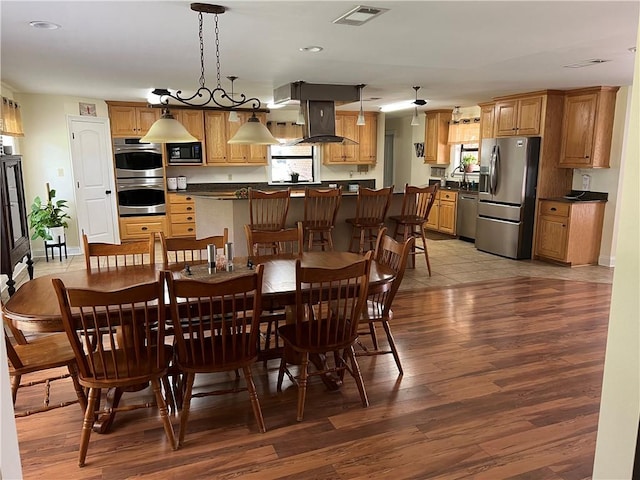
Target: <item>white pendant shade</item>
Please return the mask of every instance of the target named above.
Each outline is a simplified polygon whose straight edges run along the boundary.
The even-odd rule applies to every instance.
[[[230,144],[246,144],[269,145],[274,145],[279,143],[268,130],[267,127],[260,122],[257,117],[253,116],[239,128],[233,138],[227,141]]]
[[[356,125],[359,126],[364,126],[365,124],[365,120],[364,115],[362,110],[360,110],[360,111],[357,118]]]
[[[197,142],[198,140],[186,130],[184,126],[170,115],[161,118],[153,124],[146,135],[140,139],[141,142],[150,143],[178,143]]]

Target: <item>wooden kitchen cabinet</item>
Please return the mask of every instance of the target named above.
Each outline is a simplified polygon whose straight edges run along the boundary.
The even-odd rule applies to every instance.
[[[481,109],[480,118],[480,139],[490,138],[494,138],[494,116],[495,102],[484,104],[479,104]]]
[[[425,227],[429,229],[452,235],[456,235],[457,205],[458,191],[439,190],[436,195],[436,199],[433,205],[426,223]]]
[[[130,104],[107,102],[109,109],[109,114],[112,137],[116,138],[141,137],[145,135],[153,124],[157,120],[161,117],[161,109],[142,106],[135,106]]]
[[[494,111],[495,117],[495,123],[494,132],[496,137],[513,136],[532,136],[539,135],[541,130],[541,121],[543,98],[542,94],[534,96],[528,96],[521,98],[513,98],[502,100],[496,102]]]
[[[562,202],[550,200],[541,200],[539,206],[535,254],[541,260],[546,259],[574,266],[578,265],[597,264],[600,249],[605,202]]]
[[[154,216],[128,217],[120,217],[119,221],[120,229],[120,236],[122,240],[131,240],[144,238],[148,238],[149,233],[166,232],[166,215],[152,215]]]
[[[171,109],[170,111],[174,118],[182,124],[190,134],[194,136],[199,141],[203,143],[203,151],[205,151],[205,147],[204,143],[205,139],[204,116],[204,111],[195,109]]]
[[[228,122],[228,112],[220,111],[206,111],[205,116],[206,164],[216,166],[238,166],[267,165],[267,145],[249,145],[227,144],[228,140],[233,137],[239,128],[252,116],[252,112],[238,112],[240,122]],[[256,115],[262,124],[266,124],[266,114],[259,111]]]
[[[375,164],[377,155],[377,114],[370,112],[365,112],[365,126],[360,126],[356,125],[358,112],[336,112],[336,135],[344,137],[359,142],[355,145],[329,144],[324,146],[323,157],[323,163],[329,165],[362,164]]]
[[[448,134],[449,124],[451,120],[451,110],[437,110],[426,112],[425,131],[424,163],[435,164],[450,164],[450,147],[448,143]]]
[[[562,141],[559,167],[570,168],[609,168],[610,154],[616,96],[618,87],[595,87],[570,91],[566,93],[564,101],[564,109],[562,129]]]
[[[174,193],[168,193],[169,218],[171,237],[190,236],[196,236],[196,224],[195,201],[193,196]]]

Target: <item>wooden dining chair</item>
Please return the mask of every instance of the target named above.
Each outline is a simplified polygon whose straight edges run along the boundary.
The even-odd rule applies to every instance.
[[[368,330],[359,332],[358,344],[362,349],[356,351],[356,356],[366,356],[388,354],[392,354],[400,374],[404,373],[389,323],[393,318],[392,303],[402,281],[405,271],[409,254],[415,241],[414,237],[410,236],[400,243],[386,234],[386,227],[383,227],[379,233],[374,258],[378,265],[386,267],[395,274],[392,280],[374,288],[369,288],[367,303],[360,319],[360,325],[368,325]],[[375,329],[378,324],[382,325],[385,332],[389,346],[387,350],[380,349]],[[374,348],[370,349],[363,344],[360,337],[369,334]]]
[[[182,446],[190,413],[191,398],[247,391],[260,432],[266,432],[266,429],[252,375],[251,367],[257,359],[257,344],[260,318],[263,266],[259,264],[252,274],[226,276],[224,280],[214,282],[174,279],[170,272],[164,272],[163,277],[168,286],[170,302],[171,318],[176,330],[177,366],[187,376],[182,409],[178,444]],[[230,372],[242,369],[247,387],[196,393],[192,392],[196,374],[205,373]]]
[[[186,264],[203,263],[207,262],[207,245],[213,244],[218,249],[223,249],[228,240],[228,228],[224,227],[222,235],[213,236],[197,239],[194,237],[167,237],[160,231],[160,235],[163,257],[165,267],[171,264]]]
[[[366,250],[374,250],[379,229],[384,226],[385,217],[389,208],[394,186],[388,187],[376,190],[367,188],[359,188],[356,205],[356,216],[353,218],[348,218],[344,221],[352,225],[352,235],[349,246],[349,251],[362,253]],[[354,251],[354,246],[359,248]]]
[[[249,248],[250,258],[253,264],[257,264],[277,258],[297,258],[303,251],[303,230],[301,222],[297,222],[296,227],[275,231],[253,231],[245,224],[245,231]],[[287,314],[286,309],[276,309],[272,310],[263,310],[260,322],[266,325],[263,344],[260,348],[259,358],[266,364],[267,360],[282,357],[282,346],[279,340],[278,327],[279,323],[286,320]],[[272,335],[274,345],[272,346]]]
[[[59,302],[64,328],[74,353],[79,372],[79,383],[90,391],[81,434],[79,456],[79,466],[84,466],[94,419],[97,414],[130,410],[151,406],[147,403],[113,408],[106,411],[97,411],[101,390],[106,389],[125,389],[151,383],[167,439],[172,449],[177,449],[173,428],[168,415],[167,404],[161,390],[161,381],[169,392],[167,376],[168,363],[172,356],[172,347],[165,344],[165,322],[166,314],[164,298],[163,283],[156,281],[117,290],[105,291],[90,289],[67,288],[60,279],[56,278],[52,282]],[[89,340],[98,330],[106,338],[94,347]]]
[[[323,252],[326,249],[333,251],[334,249],[332,233],[337,215],[340,206],[342,194],[342,187],[329,189],[312,189],[306,186],[305,191],[303,228],[307,244],[308,251],[310,251],[315,247],[319,247]]]
[[[277,389],[281,389],[284,373],[298,385],[297,421],[303,419],[308,380],[309,376],[335,374],[342,378],[346,370],[355,379],[363,406],[368,406],[369,402],[353,347],[357,339],[359,319],[366,303],[372,252],[368,252],[362,259],[342,268],[317,268],[303,267],[299,258],[296,262],[296,300],[295,323],[289,323],[279,327],[279,332],[287,347],[300,356],[301,365],[298,378],[293,377],[287,367],[287,354],[282,357],[278,378]],[[309,372],[310,354],[324,359],[327,352],[333,352],[334,362],[332,366],[325,362],[313,362],[322,368]]]
[[[121,266],[134,265],[155,265],[155,234],[151,233],[147,239],[135,241],[125,242],[121,244],[95,243],[90,243],[85,233],[82,233],[86,266],[87,270]]]
[[[15,417],[22,417],[78,403],[84,413],[86,406],[86,397],[83,390],[78,381],[78,371],[74,353],[65,334],[56,334],[42,335],[27,341],[21,333],[15,344],[11,340],[7,334],[5,322],[4,336],[9,364],[9,374],[11,381],[12,400],[15,408],[18,389],[42,384],[46,385],[43,406],[39,408],[20,411],[14,413]],[[50,384],[54,381],[59,380],[71,377],[75,390],[77,399],[56,404],[50,404]],[[45,378],[21,384],[22,377],[30,373],[49,371]],[[65,366],[69,373],[61,374],[59,370],[51,371]]]
[[[429,276],[431,276],[431,269],[427,247],[427,242],[424,231],[424,226],[428,218],[436,198],[439,186],[436,184],[426,187],[411,186],[406,183],[404,194],[401,214],[396,216],[390,216],[389,219],[395,223],[395,227],[393,235],[394,240],[400,237],[405,240],[410,237],[421,240],[420,244],[414,243],[410,253],[412,260],[411,265],[415,269],[415,262],[416,250],[420,250],[424,253],[428,270]]]

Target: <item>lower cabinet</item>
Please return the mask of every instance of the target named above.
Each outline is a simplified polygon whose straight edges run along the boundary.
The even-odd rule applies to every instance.
[[[195,202],[193,196],[173,193],[169,193],[168,198],[170,229],[170,234],[172,237],[191,236],[196,236],[196,231]]]
[[[605,202],[575,202],[571,203],[548,200],[541,200],[539,207],[535,254],[541,260],[550,260],[564,263],[572,266],[577,265],[597,264],[599,255],[605,206]]]
[[[147,238],[151,232],[152,233],[162,232],[166,231],[166,217],[163,215],[156,215],[152,216],[130,217],[120,217],[119,221],[120,227],[120,234],[121,240],[129,240]]]
[[[456,234],[457,197],[459,192],[453,191],[446,191],[440,190],[437,194],[436,199],[425,225],[427,229],[433,230],[452,235]]]

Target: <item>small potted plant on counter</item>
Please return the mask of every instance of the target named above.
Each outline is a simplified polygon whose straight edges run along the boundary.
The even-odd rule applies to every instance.
[[[299,173],[294,171],[291,171],[290,176],[292,184],[293,183],[298,183],[299,179]]]
[[[469,173],[473,172],[474,168],[478,161],[476,156],[474,155],[468,154],[462,157],[462,164],[465,172]]]
[[[49,184],[46,183],[48,201],[44,204],[38,195],[36,196],[31,206],[31,210],[29,214],[29,219],[30,227],[33,231],[32,240],[42,238],[46,242],[50,240],[59,239],[63,242],[65,236],[64,229],[68,227],[67,220],[71,218],[66,212],[68,206],[66,200],[58,200],[54,202],[56,191],[49,188]]]

